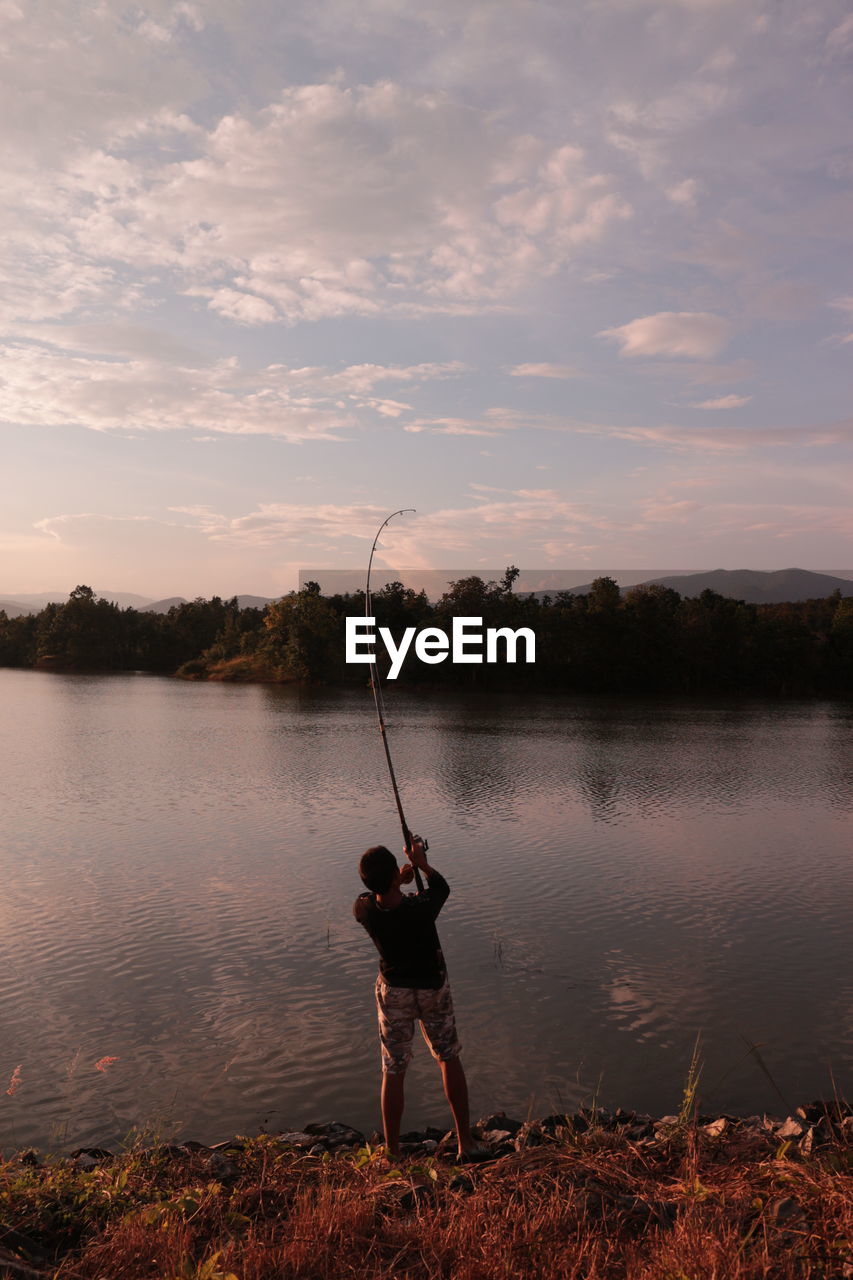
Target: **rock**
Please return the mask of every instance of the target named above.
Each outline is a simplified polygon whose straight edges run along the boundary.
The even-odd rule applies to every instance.
[[[809,1124],[815,1124],[825,1117],[829,1116],[830,1120],[839,1121],[848,1116],[853,1115],[853,1108],[846,1102],[840,1099],[817,1100],[797,1108],[797,1114]]]
[[[554,1136],[558,1128],[566,1128],[570,1123],[570,1118],[564,1113],[554,1113],[548,1115],[538,1122],[539,1126],[544,1133]]]
[[[277,1141],[283,1145],[295,1147],[303,1150],[307,1150],[316,1144],[316,1136],[305,1131],[291,1131],[289,1132],[281,1133],[277,1135]]]
[[[792,1139],[800,1137],[804,1131],[802,1123],[794,1118],[789,1116],[782,1125],[775,1130],[776,1137],[783,1139]]]
[[[814,1128],[814,1138],[818,1145],[829,1145],[836,1141],[844,1131],[840,1122],[835,1125],[829,1116],[824,1116]]]
[[[630,1140],[635,1142],[648,1140],[654,1136],[655,1131],[653,1123],[648,1118],[638,1123],[633,1124],[625,1131],[626,1135]]]
[[[480,1130],[480,1140],[493,1145],[504,1143],[511,1139],[514,1135],[508,1130],[496,1129]]]
[[[419,1141],[403,1141],[401,1138],[400,1147],[401,1154],[407,1156],[430,1156],[437,1152],[439,1148],[438,1142],[433,1139],[425,1138]]]
[[[365,1137],[363,1133],[348,1125],[337,1122],[330,1122],[324,1124],[312,1123],[305,1126],[304,1132],[308,1135],[321,1139],[329,1149],[334,1149],[344,1146],[359,1146],[364,1145]]]
[[[90,1171],[98,1167],[102,1164],[111,1161],[114,1157],[112,1152],[102,1148],[92,1147],[94,1148],[79,1148],[70,1154],[78,1169],[85,1171]]]
[[[801,1207],[793,1197],[785,1197],[774,1201],[767,1207],[766,1214],[769,1219],[780,1225],[789,1225],[804,1218]]]
[[[315,1157],[322,1156],[327,1153],[328,1149],[321,1141],[311,1146],[308,1151],[308,1154]]]
[[[210,1149],[215,1152],[227,1152],[225,1151],[244,1152],[246,1148],[246,1144],[236,1139],[232,1139],[214,1144]]]
[[[514,1146],[517,1152],[542,1145],[547,1141],[544,1133],[538,1122],[532,1121],[524,1124],[514,1137]]]
[[[194,1140],[186,1140],[181,1144],[185,1150],[191,1153],[208,1152],[212,1149],[211,1148]]]
[[[241,1169],[235,1162],[219,1151],[213,1151],[206,1163],[207,1168],[217,1181],[226,1184],[235,1182],[241,1176]]]
[[[727,1122],[724,1117],[720,1117],[702,1126],[702,1131],[709,1137],[714,1138],[722,1136],[727,1127]]]
[[[84,1148],[80,1147],[71,1153],[71,1159],[79,1160],[85,1157],[97,1163],[112,1160],[114,1157],[112,1152],[106,1149],[94,1147],[90,1148]]]
[[[501,1111],[492,1114],[479,1121],[477,1128],[482,1132],[496,1130],[505,1131],[514,1136],[522,1127],[522,1122],[508,1117],[505,1112]]]

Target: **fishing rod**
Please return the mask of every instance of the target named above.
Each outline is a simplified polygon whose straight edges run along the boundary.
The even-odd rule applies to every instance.
[[[377,714],[379,731],[381,736],[396,805],[407,852],[412,849],[414,838],[405,818],[389,747],[384,709],[384,702],[378,668],[378,664],[375,660],[370,666],[370,685]],[[368,564],[365,592],[365,617],[371,618],[370,577],[373,559],[380,535],[391,519],[400,514],[414,513],[416,509],[400,509],[387,517],[380,526],[374,539]],[[423,884],[419,869],[415,866],[414,874],[417,887],[419,892],[423,891]],[[427,841],[423,840],[424,849],[428,848]],[[375,643],[373,649],[375,658]]]

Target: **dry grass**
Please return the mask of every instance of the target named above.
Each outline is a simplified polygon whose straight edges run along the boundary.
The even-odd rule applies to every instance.
[[[607,1280],[853,1280],[853,1148],[841,1138],[805,1157],[761,1132],[733,1127],[718,1139],[681,1125],[667,1136],[645,1144],[595,1129],[464,1171],[436,1159],[390,1166],[381,1150],[367,1148],[323,1158],[284,1148],[269,1136],[252,1139],[233,1158],[236,1167],[210,1166],[208,1152],[183,1153],[135,1149],[86,1173],[61,1160],[34,1169],[14,1160],[0,1166],[0,1219],[45,1249],[37,1270],[57,1280],[330,1280],[357,1275],[362,1280],[479,1280],[538,1276]]]

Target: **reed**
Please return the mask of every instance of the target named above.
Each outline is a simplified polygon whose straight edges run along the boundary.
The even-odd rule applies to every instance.
[[[18,1259],[51,1280],[266,1280],[335,1280],[352,1275],[368,1280],[478,1280],[540,1276],[618,1280],[822,1280],[853,1275],[853,1147],[848,1126],[806,1157],[794,1145],[785,1149],[757,1127],[731,1125],[717,1137],[695,1124],[667,1126],[645,1144],[599,1127],[504,1157],[493,1164],[461,1170],[436,1157],[390,1163],[382,1148],[369,1146],[333,1155],[307,1156],[268,1135],[243,1140],[229,1176],[211,1162],[210,1152],[138,1143],[89,1171],[57,1158],[36,1166],[16,1158],[0,1163],[0,1220],[41,1251],[29,1257],[19,1245]]]

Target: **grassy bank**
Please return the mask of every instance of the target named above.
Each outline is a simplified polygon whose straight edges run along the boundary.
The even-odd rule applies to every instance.
[[[653,1122],[649,1125],[558,1116],[509,1134],[486,1133],[497,1158],[480,1166],[457,1167],[449,1143],[415,1143],[415,1153],[392,1164],[380,1147],[360,1145],[311,1152],[267,1134],[212,1150],[193,1143],[43,1160],[30,1152],[0,1164],[0,1275],[78,1280],[280,1280],[284,1277],[480,1280],[485,1277],[666,1278],[670,1280],[853,1278],[853,1130],[849,1116],[827,1114],[780,1125],[764,1121]]]

